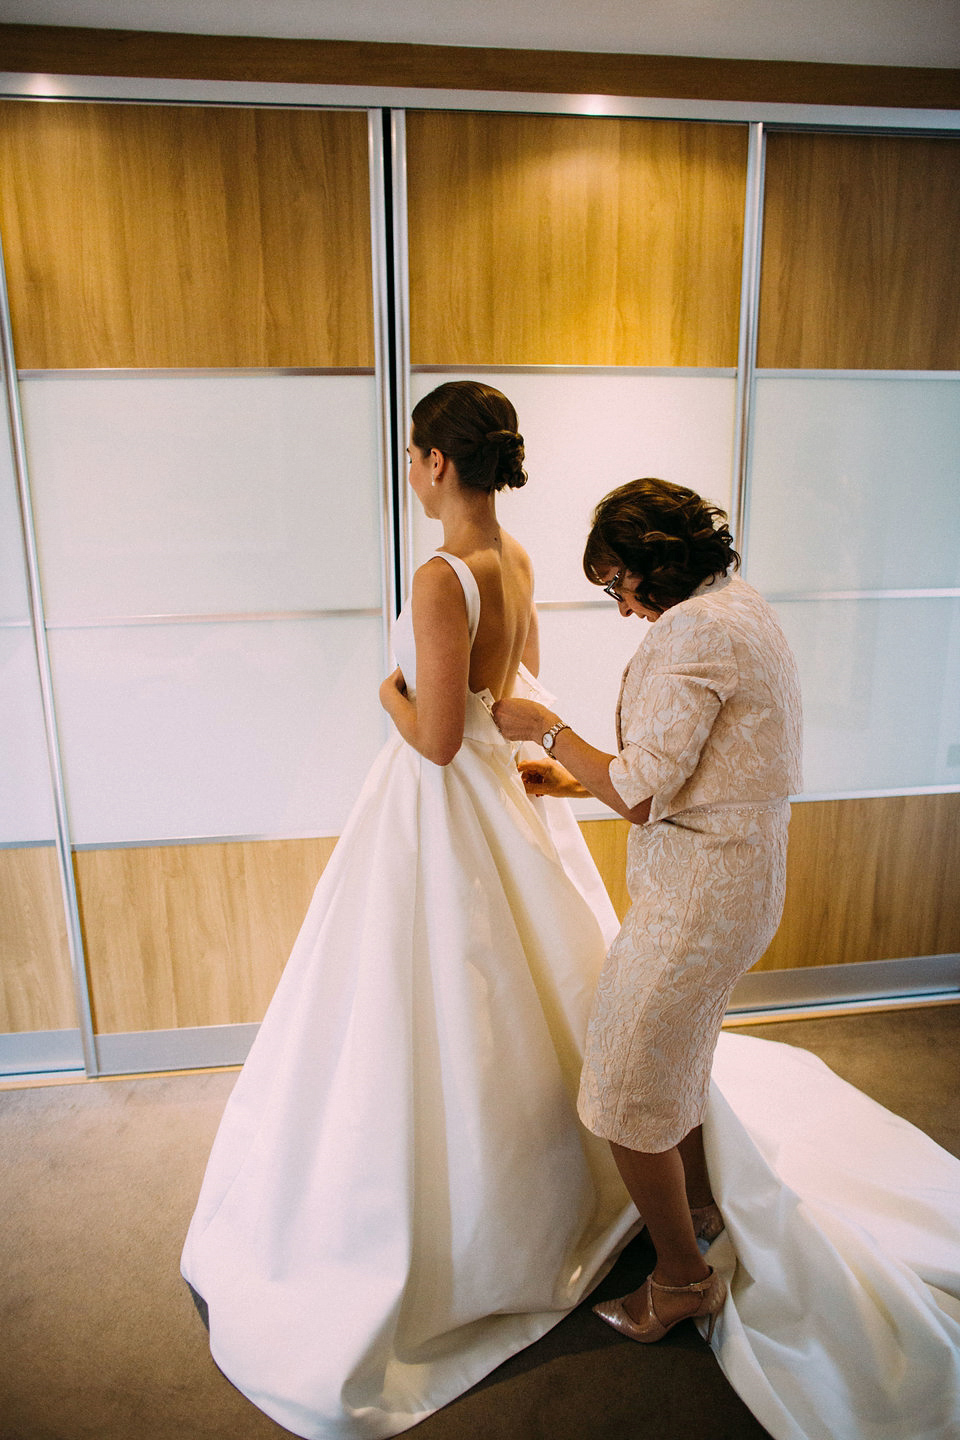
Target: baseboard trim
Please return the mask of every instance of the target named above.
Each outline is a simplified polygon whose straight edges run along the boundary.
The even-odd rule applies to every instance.
[[[960,954],[941,955],[776,971],[749,972],[736,984],[723,1024],[728,1027],[778,1020],[795,1019],[960,1002]]]
[[[99,1073],[103,1076],[163,1071],[201,1069],[240,1065],[244,1062],[259,1027],[254,1023],[97,1035]]]
[[[80,1029],[66,1029],[50,1031],[23,1032],[0,1034],[0,1076],[27,1076],[84,1074],[84,1060]]]

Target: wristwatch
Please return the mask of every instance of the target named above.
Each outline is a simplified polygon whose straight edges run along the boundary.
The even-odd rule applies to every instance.
[[[545,732],[541,739],[541,745],[548,755],[552,754],[557,736],[562,730],[570,728],[564,721],[558,720],[549,730]]]

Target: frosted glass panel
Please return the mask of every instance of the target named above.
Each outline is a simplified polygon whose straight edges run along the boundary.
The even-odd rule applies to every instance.
[[[387,733],[377,691],[385,670],[381,619],[352,617],[293,621],[165,625],[53,632],[50,641],[74,842],[80,844],[225,835],[339,834],[370,761]]]
[[[852,790],[875,790],[960,784],[960,601],[953,599],[809,601],[779,602],[775,607],[800,666],[805,716],[804,792],[813,794]]]
[[[501,493],[497,511],[505,528],[517,537],[531,555],[537,576],[536,597],[541,602],[596,598],[597,591],[582,575],[582,552],[594,507],[606,492],[631,479],[651,474],[694,489],[730,511],[735,384],[731,377],[604,372],[513,373],[493,370],[471,372],[471,377],[496,386],[514,402],[526,447],[528,484],[520,490]],[[411,497],[414,514],[414,555],[418,565],[442,542],[439,523],[423,519],[419,504]],[[447,377],[438,373],[415,373],[411,380],[413,404]]]
[[[47,619],[52,624],[130,615],[194,614],[377,607],[381,604],[380,480],[377,453],[376,390],[373,376],[201,375],[33,378],[21,383]]]
[[[766,593],[828,590],[956,587],[960,576],[960,379],[809,378],[762,376],[757,380],[750,488],[748,579]]]
[[[624,620],[613,601],[608,608],[539,612],[541,644],[541,681],[557,698],[557,712],[593,745],[613,753],[617,749],[615,716],[623,671],[650,628],[649,623],[636,616]]]
[[[0,432],[0,621],[26,621],[29,617],[20,517],[15,470],[7,432],[4,427]]]
[[[8,435],[5,429],[0,434],[0,623],[0,715],[0,844],[20,844],[53,839],[56,827],[35,648],[29,618],[28,594],[15,470]]]
[[[608,607],[539,611],[541,647],[540,681],[556,696],[556,711],[592,745],[611,753],[616,753],[616,710],[623,670],[648,632],[650,624],[633,615],[629,620],[622,618],[612,600]],[[580,818],[614,813],[597,800],[573,801],[573,808]]]
[[[0,628],[0,844],[17,844],[51,840],[56,832],[39,685],[32,631],[28,628]]]

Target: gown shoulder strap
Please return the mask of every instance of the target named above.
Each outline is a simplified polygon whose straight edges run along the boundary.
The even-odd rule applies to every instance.
[[[471,646],[475,638],[480,618],[480,594],[477,582],[470,568],[464,560],[439,548],[435,554],[446,560],[459,578],[465,597]]]

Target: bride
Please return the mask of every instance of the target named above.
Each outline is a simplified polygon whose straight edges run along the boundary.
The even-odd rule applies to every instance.
[[[443,522],[443,548],[420,568],[393,637],[398,667],[381,686],[381,701],[396,728],[372,768],[315,895],[266,1017],[223,1115],[183,1253],[182,1274],[207,1306],[212,1356],[226,1376],[266,1414],[304,1438],[377,1437],[401,1432],[469,1387],[507,1357],[540,1337],[594,1287],[639,1223],[604,1144],[580,1127],[575,1108],[584,1037],[595,982],[617,922],[571,816],[545,814],[526,796],[514,757],[490,716],[491,704],[515,692],[536,696],[537,642],[531,562],[497,522],[495,492],[526,481],[514,407],[499,391],[473,381],[442,384],[415,407],[409,449],[410,483],[427,513]]]

